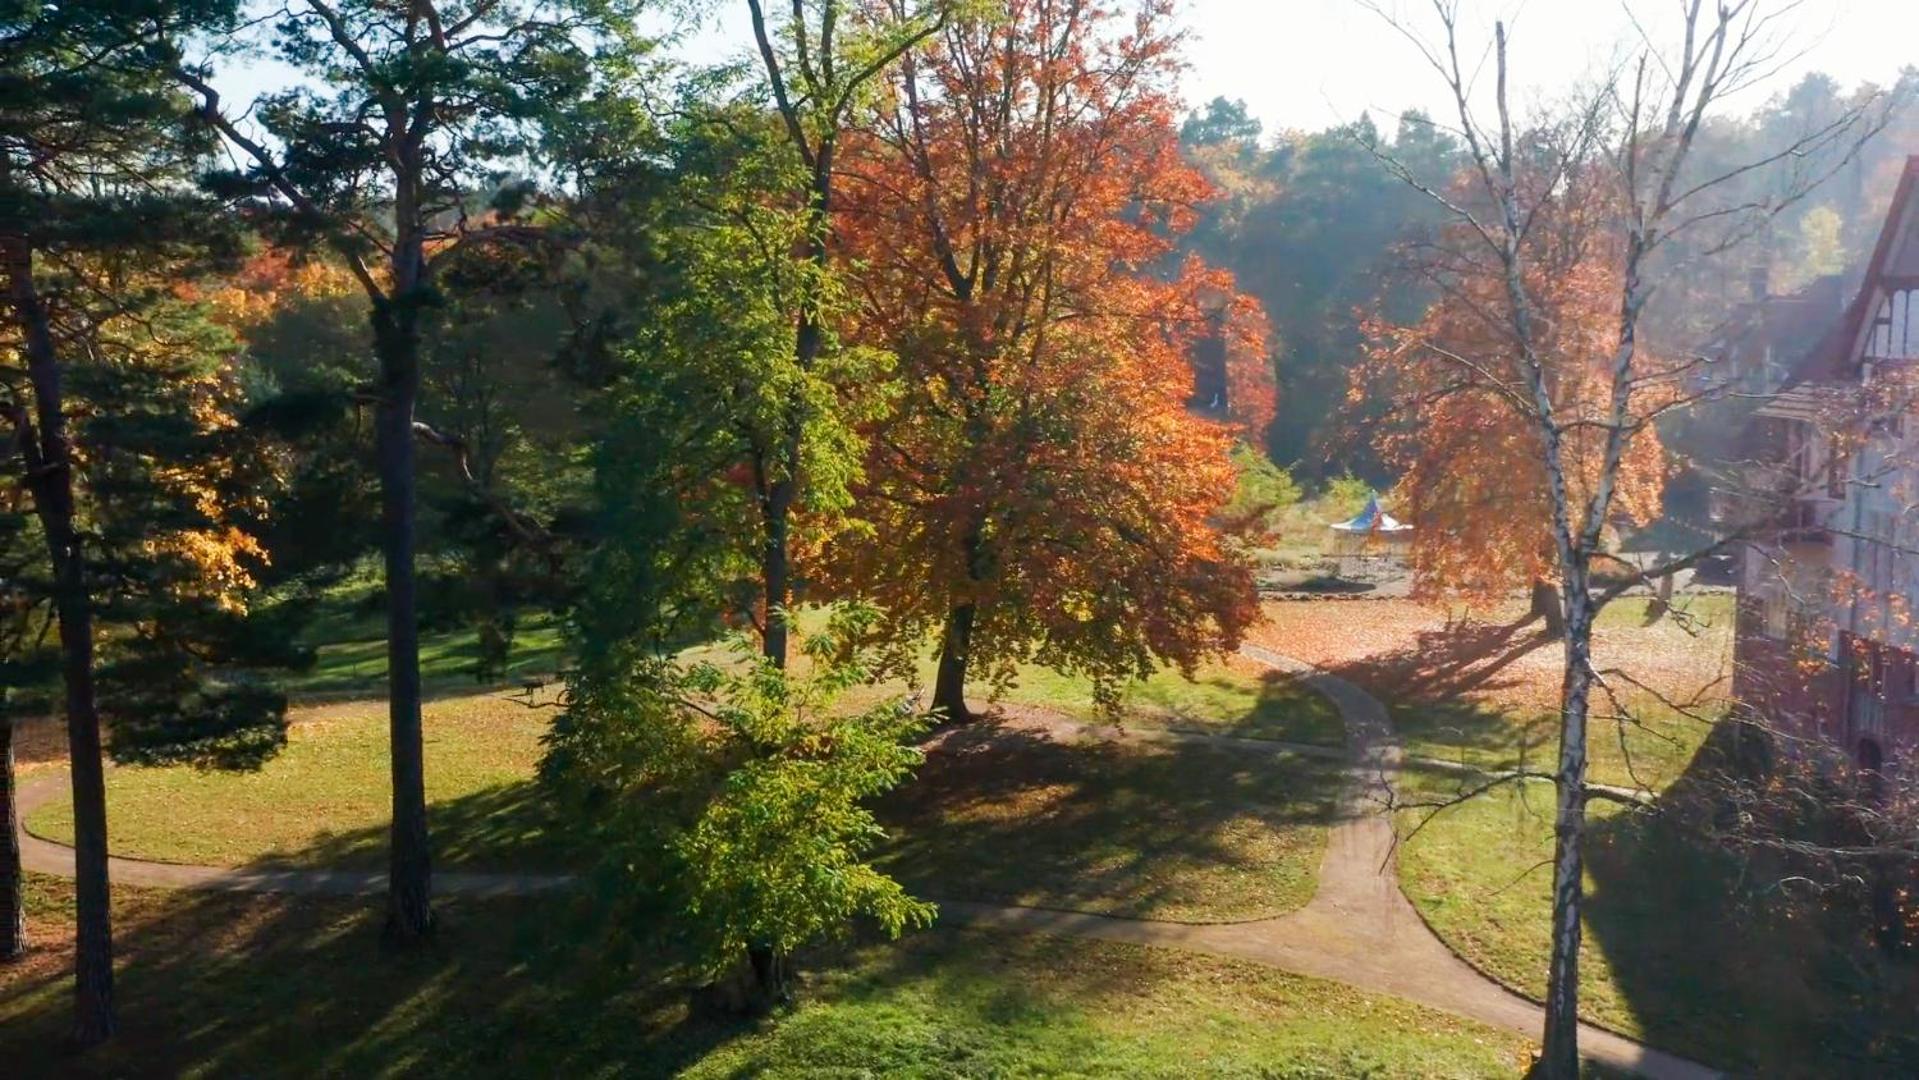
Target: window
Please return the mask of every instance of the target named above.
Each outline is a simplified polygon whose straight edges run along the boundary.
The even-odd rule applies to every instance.
[[[1788,599],[1782,590],[1775,589],[1767,592],[1762,600],[1761,623],[1761,630],[1764,636],[1776,640],[1785,640],[1789,637],[1791,618],[1791,607]]]
[[[1836,447],[1831,447],[1828,452],[1826,466],[1826,493],[1829,498],[1844,500],[1846,494],[1846,487],[1849,469],[1849,457]]]

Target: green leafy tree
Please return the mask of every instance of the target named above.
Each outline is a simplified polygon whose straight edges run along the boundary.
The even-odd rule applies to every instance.
[[[1262,124],[1250,115],[1243,99],[1228,99],[1220,95],[1211,100],[1204,109],[1191,111],[1181,125],[1179,133],[1181,142],[1191,147],[1206,147],[1224,144],[1234,144],[1254,150],[1262,131]]]
[[[791,543],[792,515],[807,482],[805,454],[808,427],[817,410],[808,390],[813,369],[836,347],[828,315],[834,299],[831,244],[838,157],[856,106],[883,72],[945,25],[950,5],[946,0],[892,4],[854,4],[839,0],[796,1],[784,21],[769,21],[762,0],[748,0],[754,33],[771,99],[798,165],[799,188],[789,194],[800,204],[799,243],[790,255],[769,249],[767,257],[795,259],[801,266],[797,287],[784,298],[793,326],[793,378],[773,437],[755,441],[751,473],[762,520],[763,652],[777,667],[786,664],[792,572]]]
[[[790,997],[789,959],[800,947],[843,934],[855,918],[871,918],[890,935],[930,923],[935,912],[864,859],[882,834],[868,801],[905,780],[922,759],[912,741],[926,726],[918,711],[895,699],[858,710],[845,707],[844,694],[870,681],[868,668],[851,642],[865,635],[870,616],[848,611],[836,627],[803,643],[810,670],[804,677],[785,671],[742,640],[729,663],[683,665],[639,649],[604,657],[594,675],[572,681],[567,711],[553,729],[545,775],[586,809],[625,907],[656,917],[644,920],[690,947],[719,1004],[732,1011],[760,1011]]]
[[[173,73],[202,98],[201,116],[250,164],[242,174],[226,178],[228,190],[276,213],[285,240],[324,243],[345,263],[366,296],[377,377],[365,391],[374,401],[386,599],[393,808],[386,937],[397,945],[417,941],[431,934],[430,859],[425,802],[417,601],[416,438],[436,434],[418,415],[432,311],[444,299],[438,278],[449,254],[469,246],[521,242],[525,191],[492,183],[500,171],[535,160],[543,121],[604,91],[606,79],[625,75],[640,44],[632,35],[636,4],[612,0],[533,3],[528,0],[427,0],[401,5],[375,0],[298,0],[270,23],[270,47],[280,60],[313,77],[313,84],[269,95],[257,103],[259,122],[274,145],[252,137],[223,112],[205,65],[179,64]]]

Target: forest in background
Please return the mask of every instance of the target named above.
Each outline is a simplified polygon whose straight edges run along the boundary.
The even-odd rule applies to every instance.
[[[1278,378],[1278,413],[1266,443],[1273,459],[1311,490],[1348,471],[1381,486],[1395,479],[1380,465],[1366,431],[1377,404],[1348,403],[1349,382],[1364,347],[1363,317],[1375,311],[1395,320],[1414,319],[1431,299],[1429,288],[1407,273],[1402,248],[1439,224],[1444,215],[1438,204],[1394,173],[1391,163],[1405,167],[1414,179],[1438,188],[1467,163],[1449,125],[1414,111],[1384,125],[1365,114],[1352,123],[1314,131],[1266,132],[1241,102],[1218,98],[1188,112],[1181,129],[1182,146],[1218,189],[1187,242],[1192,251],[1232,272],[1240,288],[1259,300],[1273,327],[1271,359]],[[1907,155],[1919,148],[1919,110],[1906,94],[1882,132],[1826,181],[1770,219],[1759,237],[1738,249],[1748,273],[1721,259],[1676,292],[1660,297],[1650,313],[1654,331],[1695,348],[1738,302],[1751,296],[1759,270],[1774,295],[1788,293],[1825,274],[1857,274],[1866,259]],[[1699,150],[1706,167],[1757,159],[1833,122],[1881,87],[1851,86],[1826,73],[1813,73],[1740,119],[1718,118],[1702,133]],[[1792,179],[1773,171],[1762,181],[1783,190]],[[1901,83],[1919,82],[1919,69],[1908,68]],[[1827,164],[1809,160],[1802,169],[1810,175]]]

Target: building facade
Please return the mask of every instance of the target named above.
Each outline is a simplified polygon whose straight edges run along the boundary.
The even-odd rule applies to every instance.
[[[1740,493],[1725,516],[1750,534],[1742,547],[1733,685],[1735,697],[1783,735],[1840,751],[1863,767],[1875,769],[1919,754],[1919,507],[1919,423],[1910,422],[1919,375],[1919,157],[1909,158],[1874,251],[1851,301],[1826,319],[1828,327],[1752,415]]]

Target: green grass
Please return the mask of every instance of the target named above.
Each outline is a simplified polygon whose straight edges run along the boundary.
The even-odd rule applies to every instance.
[[[1732,1069],[1770,1076],[1888,1075],[1906,1072],[1919,1058],[1903,1014],[1916,993],[1911,970],[1869,954],[1856,932],[1782,909],[1763,869],[1684,841],[1671,821],[1596,802],[1590,809],[1581,976],[1582,1011],[1588,1018],[1661,1047]],[[1422,916],[1448,944],[1481,970],[1534,998],[1543,994],[1549,953],[1551,907],[1552,789],[1544,784],[1502,788],[1443,812],[1399,850],[1401,885]],[[1414,790],[1441,791],[1457,781],[1413,777]],[[1410,827],[1417,812],[1405,811],[1401,828]]]
[[[1127,689],[1122,702],[1122,722],[1127,726],[1190,731],[1333,746],[1344,743],[1344,726],[1332,703],[1296,678],[1236,657],[1201,666],[1190,681],[1174,669],[1164,669]],[[1093,700],[1091,681],[1028,665],[1019,671],[1016,683],[1003,696],[1006,703],[1047,707],[1081,720],[1104,720]]]
[[[1731,591],[1676,595],[1672,602],[1673,615],[1665,616],[1682,618],[1698,624],[1702,628],[1731,628],[1735,614],[1735,598]],[[1643,596],[1627,596],[1614,601],[1601,610],[1594,625],[1600,628],[1643,626],[1654,598]]]
[[[386,641],[381,626],[331,623],[313,633],[324,643],[317,645],[315,665],[284,680],[285,688],[292,694],[333,696],[383,692],[387,668]],[[512,686],[529,679],[548,680],[561,668],[564,656],[562,631],[558,620],[548,612],[526,615],[517,628],[505,671],[487,682]],[[470,689],[481,683],[474,674],[480,654],[478,636],[472,628],[462,628],[422,634],[421,643],[421,674],[424,685],[440,691]]]
[[[49,949],[0,974],[0,1057],[10,1078],[158,1075],[334,1076],[995,1077],[1465,1078],[1517,1076],[1531,1047],[1524,1037],[1402,1002],[1239,962],[1110,943],[934,930],[893,945],[859,946],[806,958],[798,1008],[759,1023],[726,1021],[690,1013],[671,966],[621,948],[575,912],[553,902],[442,902],[440,939],[431,950],[395,956],[379,949],[376,901],[173,894],[122,889],[116,894],[122,1032],[110,1046],[77,1059],[63,1048],[70,1014],[64,956]],[[35,911],[65,912],[71,900],[66,883],[29,877]],[[71,932],[51,914],[34,924],[43,942]]]
[[[1082,741],[1059,742],[1040,736],[985,737],[957,731],[947,737],[947,750],[931,755],[917,777],[883,802],[881,817],[894,835],[879,861],[883,867],[923,895],[1189,921],[1229,921],[1276,915],[1303,905],[1312,895],[1341,774],[1324,761],[1294,756],[1179,745]]]
[[[887,858],[912,886],[936,896],[1006,900],[1167,917],[1218,920],[1278,913],[1310,897],[1338,773],[1324,763],[1279,754],[1166,745],[1062,743],[1009,731],[962,753],[934,753],[919,777],[885,804],[889,820],[900,827]],[[219,772],[180,767],[115,769],[108,781],[111,848],[118,855],[196,864],[379,867],[384,859],[388,813],[387,720],[379,701],[311,706],[300,711],[284,751],[255,772]],[[507,693],[436,699],[425,711],[427,791],[437,864],[470,869],[554,869],[589,861],[568,839],[532,779],[551,710],[527,708]],[[1298,685],[1261,683],[1235,668],[1195,685],[1172,675],[1145,684],[1155,700],[1194,710],[1196,701],[1252,703],[1261,730],[1322,731],[1337,721],[1328,704]],[[28,827],[42,836],[71,841],[71,805],[64,797],[30,814]],[[1090,698],[1051,702],[1046,693],[1071,694],[1074,681],[1055,678],[1026,684],[1024,696],[1071,715],[1090,715]],[[1279,703],[1295,702],[1308,718],[1286,725]]]
[[[221,865],[381,866],[384,855],[389,808],[387,720],[381,701],[324,705],[303,710],[284,751],[255,772],[220,772],[181,767],[115,769],[108,778],[108,807],[113,853],[176,862]],[[426,785],[438,864],[473,868],[546,867],[564,861],[564,846],[532,777],[552,710],[527,708],[502,693],[430,701],[425,708]],[[37,834],[69,842],[72,835],[70,802],[65,797],[33,813],[26,824]]]
[[[1559,714],[1526,708],[1503,708],[1467,702],[1392,704],[1388,708],[1409,755],[1465,764],[1488,770],[1521,768],[1551,772],[1557,762]],[[1631,722],[1594,716],[1589,724],[1589,774],[1592,782],[1659,791],[1681,773],[1711,730],[1711,718],[1688,715],[1642,697],[1630,705]]]

